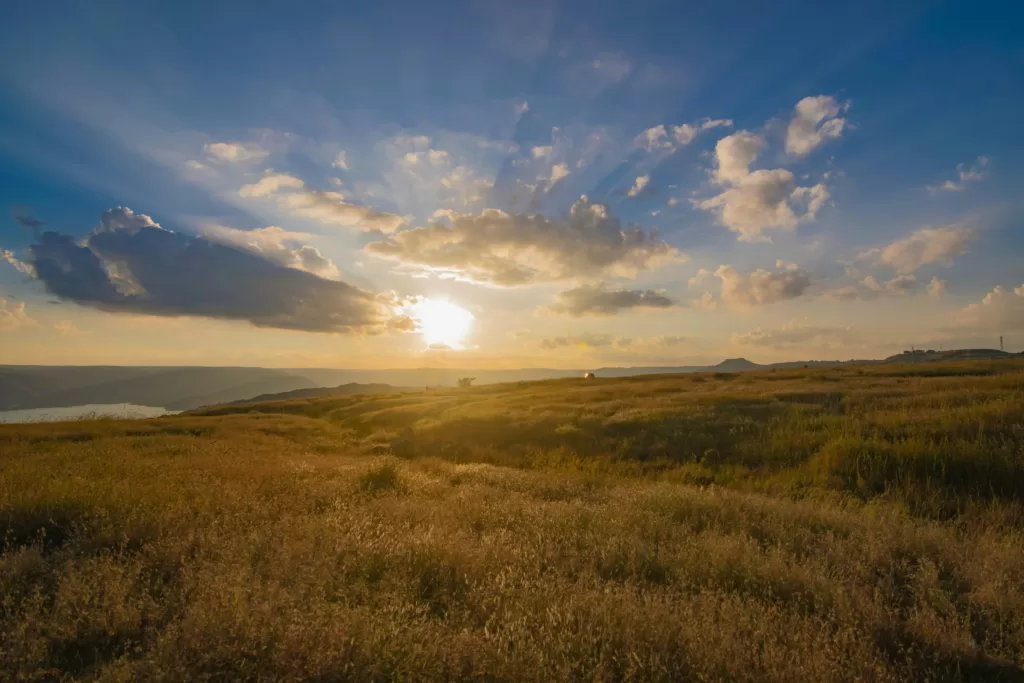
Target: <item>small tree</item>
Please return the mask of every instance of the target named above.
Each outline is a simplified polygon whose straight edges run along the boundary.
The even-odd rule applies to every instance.
[[[475,378],[469,377],[464,378],[457,379],[457,386],[463,388],[470,387]]]

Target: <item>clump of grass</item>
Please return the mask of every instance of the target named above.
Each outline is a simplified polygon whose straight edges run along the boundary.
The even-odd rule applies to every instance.
[[[400,490],[402,486],[401,478],[397,469],[393,463],[387,462],[369,470],[362,475],[359,480],[359,486],[360,490],[371,493],[375,493]]]

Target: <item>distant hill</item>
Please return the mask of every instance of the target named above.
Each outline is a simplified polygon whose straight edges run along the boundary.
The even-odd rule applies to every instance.
[[[369,384],[350,383],[334,387],[307,388],[278,393],[262,394],[251,398],[227,402],[220,405],[241,405],[284,400],[334,397],[357,394],[394,393],[420,390],[420,388],[400,387],[377,383]]]
[[[884,363],[931,362],[966,360],[1000,360],[1020,357],[1024,354],[1018,354],[992,349],[958,349],[945,351],[923,350],[905,351],[885,359]]]
[[[19,366],[0,366],[0,410],[65,407],[89,404],[130,403],[179,411],[219,404],[386,391],[402,391],[409,387],[454,386],[460,377],[473,377],[477,385],[574,377],[582,377],[587,370],[606,378],[646,375],[703,372],[742,372],[762,369],[815,368],[846,365],[964,360],[991,360],[1024,356],[990,349],[966,349],[962,350],[905,352],[882,360],[804,361],[758,364],[744,358],[727,359],[715,365],[581,368],[577,369],[530,368],[492,370],[456,368],[425,368],[376,370],[313,368],[276,369],[231,367]]]

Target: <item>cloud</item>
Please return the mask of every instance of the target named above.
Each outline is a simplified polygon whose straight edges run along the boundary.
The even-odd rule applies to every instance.
[[[344,170],[348,170],[349,168],[347,160],[347,156],[345,151],[341,149],[338,153],[333,163],[332,162],[332,167],[337,168]]]
[[[330,279],[338,278],[339,270],[329,258],[325,257],[314,247],[303,243],[313,238],[311,234],[288,231],[276,226],[271,226],[254,230],[238,230],[224,226],[214,225],[204,229],[204,236],[211,240],[252,250],[261,255],[282,265],[306,271]]]
[[[346,202],[343,195],[337,192],[306,189],[304,181],[291,175],[274,173],[268,170],[266,175],[256,183],[244,185],[239,191],[240,196],[251,198],[273,198],[280,208],[298,217],[316,221],[323,224],[358,228],[365,232],[392,232],[404,223],[404,219],[394,214],[376,211],[367,207]]]
[[[946,292],[948,284],[947,280],[934,276],[927,286],[928,295],[935,297],[940,296]]]
[[[716,166],[711,177],[719,184],[728,188],[716,196],[702,200],[691,200],[696,207],[717,213],[721,223],[737,234],[740,241],[770,241],[764,232],[770,229],[793,230],[799,223],[812,220],[831,196],[824,183],[806,187],[796,185],[793,174],[785,169],[757,170],[752,172],[748,169],[766,145],[762,137],[745,130],[720,139],[716,145]]]
[[[943,192],[957,192],[965,190],[968,184],[981,181],[985,178],[987,174],[984,169],[988,165],[989,161],[988,157],[984,156],[980,156],[972,167],[966,169],[963,163],[957,165],[957,174],[958,180],[947,180],[936,186],[928,186],[928,190],[934,193]]]
[[[37,322],[27,314],[25,310],[25,303],[20,301],[16,302],[9,301],[7,298],[0,296],[0,331],[10,331],[29,325],[33,325]]]
[[[269,155],[268,151],[255,144],[233,143],[221,143],[204,144],[204,150],[209,158],[226,163],[241,163],[262,160]]]
[[[560,163],[553,166],[551,170],[550,178],[546,187],[546,191],[550,191],[555,184],[569,175],[570,173],[567,163]]]
[[[860,337],[848,327],[836,327],[809,325],[799,321],[791,321],[777,328],[771,329],[757,328],[750,332],[733,334],[731,339],[734,344],[778,349],[812,347],[836,348],[860,343]]]
[[[542,339],[539,346],[543,349],[551,350],[566,347],[587,348],[611,347],[617,339],[610,335],[585,332],[579,335],[573,336],[561,336]]]
[[[858,282],[854,284],[836,288],[823,293],[821,298],[827,301],[851,301],[862,300],[867,301],[874,300],[880,297],[896,297],[908,295],[917,291],[919,283],[915,275],[905,274],[880,283],[874,276],[869,275]]]
[[[102,213],[99,226],[82,240],[47,230],[28,249],[28,260],[48,292],[60,299],[106,311],[175,317],[186,316],[248,321],[257,326],[307,331],[349,333],[375,333],[382,329],[390,312],[375,295],[343,282],[325,279],[281,263],[253,250],[200,237],[193,237],[162,228],[149,217],[120,207]]]
[[[806,155],[827,141],[840,138],[846,125],[846,120],[838,115],[849,107],[848,103],[838,103],[834,97],[821,95],[814,97],[806,97],[796,104],[793,116],[788,126],[785,145],[787,153],[798,156]]]
[[[638,227],[624,226],[601,204],[593,204],[584,196],[574,204],[567,218],[548,218],[540,215],[512,214],[488,208],[480,214],[454,214],[449,225],[439,222],[399,232],[384,240],[371,243],[365,248],[371,253],[432,272],[478,282],[509,286],[582,277],[615,276],[629,277],[680,259],[679,252],[664,241],[656,231],[646,232]]]
[[[765,305],[801,297],[811,284],[809,272],[800,269],[790,270],[774,273],[760,268],[744,276],[730,266],[722,265],[714,273],[721,283],[721,297],[728,304],[736,308],[745,308],[755,305]]]
[[[641,175],[636,178],[633,185],[630,189],[627,194],[630,197],[635,197],[642,193],[649,183],[650,179],[649,175]]]
[[[970,304],[959,312],[955,319],[953,329],[966,329],[979,332],[995,333],[1024,331],[1024,283],[1010,292],[999,285],[987,293],[980,303]]]
[[[666,296],[663,290],[637,290],[613,289],[604,282],[593,285],[582,285],[559,293],[554,303],[545,310],[557,314],[578,317],[590,315],[601,316],[612,316],[625,309],[643,308],[668,308],[676,304]]]
[[[858,255],[858,260],[879,261],[893,268],[900,273],[911,273],[924,265],[935,263],[950,264],[955,257],[967,252],[969,244],[976,234],[975,228],[960,224],[955,224],[943,227],[919,229],[903,239],[898,240],[883,248],[869,250]]]
[[[531,151],[534,159],[546,159],[550,157],[554,148],[550,145],[545,146],[534,146]]]
[[[698,298],[692,299],[690,303],[693,308],[699,308],[709,310],[716,310],[718,303],[711,292],[705,292]]]
[[[54,329],[60,336],[64,337],[81,335],[87,333],[76,326],[72,320],[61,320],[53,325]]]
[[[590,65],[592,69],[600,75],[610,83],[617,83],[627,76],[632,71],[632,63],[622,55],[611,53],[606,53],[593,60]]]
[[[12,214],[13,219],[21,226],[34,232],[46,225],[46,222],[37,219],[30,215],[18,213],[17,206],[15,210]]]
[[[713,274],[708,270],[704,268],[700,268],[694,276],[688,279],[688,287],[692,289],[696,288],[702,285],[712,278]]]
[[[732,120],[704,118],[693,123],[684,123],[677,126],[667,126],[663,124],[649,128],[641,133],[635,140],[636,146],[652,151],[659,149],[668,150],[674,150],[690,144],[701,132],[718,127],[726,127],[734,125]]]
[[[267,174],[256,183],[244,185],[239,191],[239,195],[243,197],[268,197],[288,188],[295,189],[299,189],[304,188],[305,183],[300,179],[291,175],[274,173],[268,170]]]
[[[11,251],[4,249],[0,249],[0,259],[6,262],[10,265],[17,271],[28,276],[33,277],[35,276],[34,268],[29,264],[22,261]]]

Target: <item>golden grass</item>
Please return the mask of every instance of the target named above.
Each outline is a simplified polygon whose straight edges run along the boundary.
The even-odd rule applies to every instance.
[[[549,382],[224,408],[166,419],[0,426],[0,680],[228,680],[753,681],[1022,680],[1024,658],[1024,372],[1014,363],[973,364]]]

